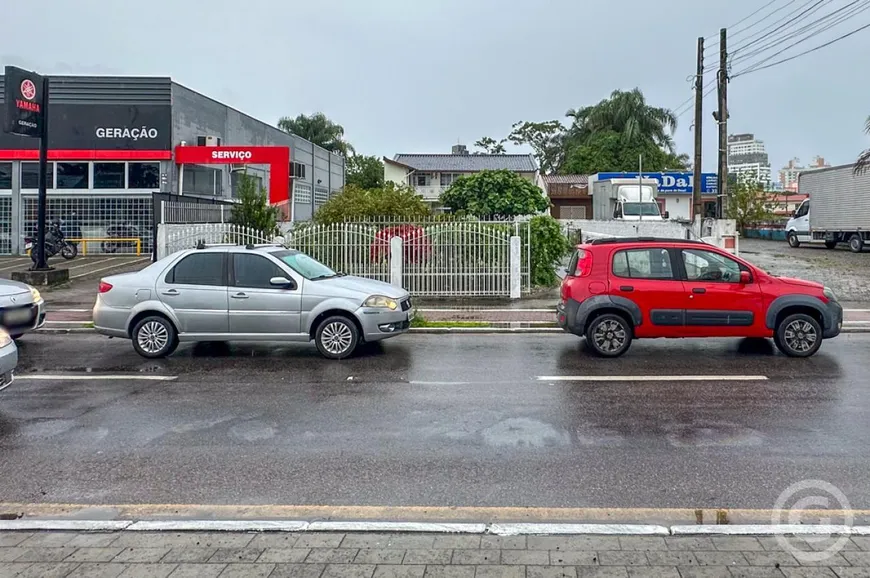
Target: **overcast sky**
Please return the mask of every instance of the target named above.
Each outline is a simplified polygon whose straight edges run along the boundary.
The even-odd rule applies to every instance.
[[[348,138],[361,153],[391,156],[399,152],[448,152],[457,141],[469,145],[482,136],[504,137],[514,121],[562,119],[567,109],[596,103],[615,89],[641,88],[652,105],[676,108],[690,96],[697,36],[718,36],[719,27],[732,25],[770,0],[536,0],[207,0],[45,0],[39,3],[4,1],[0,64],[14,64],[47,73],[163,75],[272,124],[281,116],[322,111],[345,127]],[[805,162],[820,154],[834,164],[850,163],[870,141],[861,131],[870,110],[866,56],[870,51],[869,29],[832,46],[783,65],[732,80],[730,133],[752,132],[767,143],[774,172],[795,155]],[[760,25],[734,37],[731,47],[807,2],[803,0],[776,0],[768,10],[732,29],[736,31],[776,8],[784,9]],[[705,170],[715,168],[715,92],[705,99]],[[870,9],[797,47],[783,56],[814,46],[870,22]],[[681,117],[676,137],[681,152],[692,152],[691,110]],[[826,0],[817,17],[846,4],[851,0]],[[773,52],[769,51],[735,64],[733,72]],[[719,60],[715,45],[706,55],[710,63]],[[29,26],[38,21],[47,27],[43,33]]]

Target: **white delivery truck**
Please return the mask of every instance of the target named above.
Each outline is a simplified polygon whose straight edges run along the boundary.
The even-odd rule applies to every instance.
[[[840,243],[847,243],[853,252],[861,252],[866,244],[870,243],[870,171],[857,174],[853,173],[853,164],[801,172],[798,179],[798,192],[810,195],[798,208],[786,225],[787,240],[790,246],[797,247],[802,243],[822,243],[832,250]]]
[[[647,221],[662,221],[668,218],[667,212],[663,218],[656,200],[658,185],[657,180],[646,178],[640,180],[636,178],[616,178],[599,180],[590,178],[594,220]]]

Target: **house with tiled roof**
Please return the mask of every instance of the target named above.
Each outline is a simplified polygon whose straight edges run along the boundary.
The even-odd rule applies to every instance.
[[[485,170],[510,170],[539,185],[538,166],[533,156],[529,154],[470,154],[464,145],[454,145],[450,154],[397,154],[391,159],[384,156],[385,180],[414,188],[425,201],[436,204],[441,194],[460,176],[476,173]]]
[[[557,219],[592,219],[592,198],[589,192],[587,175],[540,175],[539,180],[539,185],[546,193],[550,200],[551,205],[550,214]]]

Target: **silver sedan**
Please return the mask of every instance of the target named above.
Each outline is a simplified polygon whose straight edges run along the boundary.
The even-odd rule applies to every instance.
[[[13,380],[13,373],[17,366],[18,356],[17,348],[11,336],[4,330],[0,329],[0,390],[3,390],[11,384]]]
[[[105,335],[131,339],[134,349],[145,358],[158,358],[170,355],[181,342],[224,341],[253,341],[314,342],[323,357],[341,359],[351,355],[360,343],[383,340],[406,332],[410,326],[411,302],[407,291],[383,282],[338,273],[303,253],[278,246],[224,246],[182,251],[171,255],[138,272],[112,276],[102,279],[93,312],[94,330]]]
[[[27,333],[35,330],[43,326],[45,322],[45,306],[44,301],[37,289],[26,284],[14,281],[0,280],[0,325],[15,339]]]

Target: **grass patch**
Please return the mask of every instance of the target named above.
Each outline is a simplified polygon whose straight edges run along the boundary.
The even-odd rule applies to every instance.
[[[490,322],[478,321],[456,321],[452,320],[436,321],[431,321],[427,320],[421,315],[418,312],[412,319],[410,324],[411,328],[482,328],[491,326]]]

